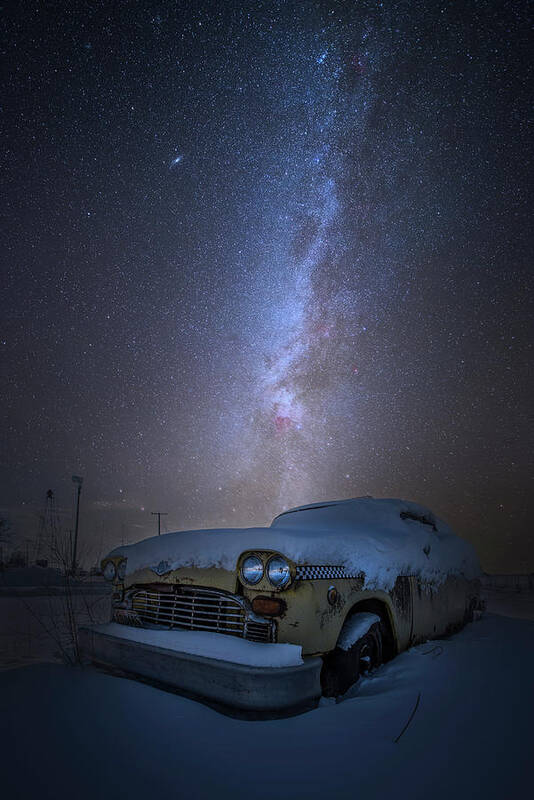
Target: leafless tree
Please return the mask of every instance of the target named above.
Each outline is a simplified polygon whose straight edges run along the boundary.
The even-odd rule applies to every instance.
[[[72,571],[72,553],[70,535],[61,532],[48,547],[48,562],[56,565],[56,575],[53,585],[45,582],[40,588],[40,595],[45,598],[46,608],[37,608],[25,598],[21,598],[27,610],[55,645],[59,656],[66,664],[75,665],[81,663],[81,656],[78,632],[80,625],[85,623],[94,624],[98,621],[98,613],[96,607],[102,600],[102,596],[95,597],[88,593],[90,586],[86,586]]]

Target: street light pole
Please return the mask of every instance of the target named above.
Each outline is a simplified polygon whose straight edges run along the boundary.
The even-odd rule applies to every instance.
[[[74,542],[72,556],[72,574],[74,574],[76,570],[77,547],[79,523],[79,519],[80,497],[83,480],[81,476],[72,475],[72,482],[77,485],[77,492],[76,515],[75,523]]]
[[[158,536],[162,535],[161,534],[161,516],[169,515],[168,514],[168,512],[161,512],[157,511],[159,512],[151,512],[152,515],[156,515],[158,518]]]

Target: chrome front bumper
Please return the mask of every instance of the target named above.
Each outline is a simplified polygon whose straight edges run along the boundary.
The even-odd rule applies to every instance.
[[[104,632],[105,626],[93,626],[79,628],[79,642],[83,657],[87,661],[147,680],[160,686],[208,703],[227,713],[242,712],[254,715],[283,716],[308,710],[316,705],[321,695],[320,675],[322,664],[322,658],[307,657],[302,665],[287,667],[264,667],[250,666],[184,653],[113,636]]]

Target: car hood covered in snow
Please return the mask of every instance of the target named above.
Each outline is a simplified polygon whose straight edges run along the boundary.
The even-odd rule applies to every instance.
[[[455,535],[450,528],[427,509],[412,502],[392,499],[356,498],[294,509],[277,517],[269,528],[219,529],[174,532],[115,549],[109,555],[127,557],[127,576],[147,567],[158,574],[182,568],[218,568],[234,572],[240,555],[247,550],[275,550],[301,565],[328,565],[343,566],[348,574],[364,573],[365,587],[391,589],[398,575],[419,575],[422,579],[440,583],[450,574],[472,578],[480,575],[480,568],[473,546]]]

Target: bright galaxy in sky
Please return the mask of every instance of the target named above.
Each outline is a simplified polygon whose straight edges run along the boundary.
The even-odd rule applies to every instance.
[[[2,253],[6,278],[2,320],[4,454],[0,503],[20,537],[31,536],[48,488],[54,489],[70,525],[72,473],[84,475],[82,534],[95,550],[154,533],[153,511],[164,510],[167,529],[267,524],[280,510],[303,503],[368,494],[408,498],[428,505],[477,546],[487,570],[533,570],[528,482],[531,478],[532,308],[529,279],[528,181],[526,115],[530,64],[526,14],[521,4],[429,2],[275,2],[38,4],[7,11],[4,23],[10,69],[2,109],[8,132],[3,172],[8,198]]]

